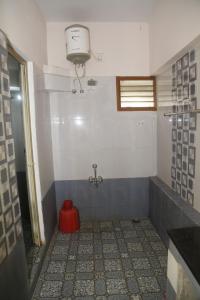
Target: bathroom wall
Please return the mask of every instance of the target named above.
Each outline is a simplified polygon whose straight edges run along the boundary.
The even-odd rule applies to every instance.
[[[18,52],[24,57],[28,60],[33,61],[39,65],[45,64],[47,60],[46,39],[46,24],[44,19],[41,13],[36,4],[34,0],[0,0],[0,28],[5,32],[12,43]]]
[[[156,173],[156,117],[156,112],[116,112],[116,98],[115,75],[149,75],[149,27],[147,23],[84,23],[80,22],[90,28],[91,48],[96,56],[101,55],[103,61],[98,61],[92,56],[86,66],[87,79],[92,78],[96,79],[98,83],[96,88],[90,89],[84,83],[85,91],[84,95],[59,92],[51,95],[52,134],[53,144],[54,172],[56,184],[57,206],[58,210],[66,197],[72,197],[80,211],[82,218],[97,219],[107,219],[115,217],[137,217],[148,216],[148,177]],[[52,23],[47,22],[47,31],[48,64],[54,66],[68,69],[68,76],[75,76],[72,64],[66,61],[66,55],[64,29],[71,24],[62,22]],[[88,177],[93,175],[92,163],[97,163],[99,175],[103,176],[104,181],[98,189],[88,183]],[[72,88],[71,82],[66,90]]]
[[[53,147],[54,173],[56,183],[56,187],[57,207],[60,208],[63,200],[67,197],[71,197],[80,210],[81,218],[106,219],[116,217],[120,218],[133,217],[143,217],[148,215],[148,177],[156,174],[156,112],[117,112],[116,99],[116,92],[115,77],[101,77],[95,77],[98,86],[91,88],[87,86],[87,79],[83,80],[84,94],[74,94],[67,92],[51,93],[51,100],[52,133]],[[88,183],[88,177],[93,175],[92,163],[97,163],[98,167],[97,169],[98,175],[103,176],[104,181],[98,189],[92,185]],[[67,90],[70,91],[70,83]]]
[[[93,56],[87,63],[87,76],[105,76],[128,75],[149,75],[149,27],[147,23],[128,23],[124,22],[112,23],[88,23],[80,22],[90,28],[91,48],[95,55],[99,53],[102,54],[102,62],[96,61]],[[71,74],[73,74],[72,64],[66,61],[66,52],[64,30],[67,26],[73,23],[65,23],[59,22],[51,23],[47,22],[47,37],[48,59],[48,65],[57,66],[63,68],[67,68]]]
[[[172,57],[179,51],[195,38],[199,35],[200,21],[199,14],[200,16],[200,2],[197,0],[157,0],[155,3],[152,18],[150,24],[150,67],[151,73],[154,73]]]
[[[196,210],[200,212],[200,206],[199,195],[200,189],[199,185],[200,175],[200,166],[198,158],[200,154],[200,140],[199,136],[200,124],[199,114],[187,114],[170,117],[164,117],[164,113],[171,111],[177,112],[186,111],[190,109],[200,108],[200,102],[199,76],[200,46],[200,37],[198,37],[175,56],[161,69],[157,78],[158,112],[158,177],[164,181],[169,186],[184,200]]]
[[[14,1],[8,0],[0,2],[0,27],[7,35],[15,49],[22,57],[28,61],[33,61],[38,67],[41,70],[43,64],[47,63],[46,42],[46,24],[35,2],[31,0],[18,0]],[[37,127],[32,127],[32,135],[35,139],[35,144],[38,148],[40,163],[37,175],[37,183],[40,190],[38,199],[40,203],[42,222],[44,217],[44,230],[47,243],[48,243],[55,226],[56,219],[55,196],[54,180],[52,168],[52,161],[51,157],[52,153],[51,140],[51,130],[49,110],[49,102],[47,96],[39,95],[33,80],[30,81],[29,92],[32,90],[32,100],[31,115],[32,121],[36,117],[32,115],[33,107],[37,112]],[[0,267],[0,293],[3,299],[11,300],[15,299],[17,294],[20,300],[28,300],[28,287],[26,267],[26,262],[23,238],[17,240],[15,247],[8,257],[6,257]],[[40,146],[41,138],[41,134],[43,134],[43,147]],[[38,164],[38,161],[34,160],[35,166]],[[0,256],[5,255],[1,251]],[[42,238],[44,243],[44,235]]]

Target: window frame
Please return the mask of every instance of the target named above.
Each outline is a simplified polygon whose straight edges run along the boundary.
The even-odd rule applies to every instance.
[[[116,89],[117,107],[117,111],[157,111],[157,107],[156,92],[156,80],[155,76],[116,76]],[[153,82],[153,88],[154,106],[152,107],[121,107],[121,100],[120,85],[120,81],[122,81],[123,80],[152,80]]]

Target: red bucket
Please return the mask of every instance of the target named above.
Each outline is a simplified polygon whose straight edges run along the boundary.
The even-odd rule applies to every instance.
[[[78,208],[73,207],[70,209],[66,209],[62,208],[60,211],[59,218],[59,230],[63,233],[72,233],[80,229],[80,224],[79,213],[77,209]]]
[[[67,209],[67,210],[72,208],[73,206],[73,201],[71,200],[64,200],[63,207],[63,209]]]

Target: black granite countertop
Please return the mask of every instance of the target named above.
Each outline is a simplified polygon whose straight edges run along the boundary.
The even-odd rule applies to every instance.
[[[173,229],[168,231],[168,234],[170,238],[173,242],[181,256],[182,257],[199,284],[200,284],[200,227],[191,227],[187,228]]]

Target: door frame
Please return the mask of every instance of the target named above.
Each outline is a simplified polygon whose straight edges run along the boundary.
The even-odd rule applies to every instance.
[[[9,43],[8,48],[8,53],[16,59],[20,63],[21,83],[22,102],[23,120],[24,132],[26,155],[26,167],[28,194],[28,198],[30,215],[31,221],[32,235],[33,241],[35,245],[40,246],[43,244],[43,239],[41,235],[41,221],[39,217],[38,201],[37,196],[36,179],[34,158],[33,151],[32,127],[31,124],[31,115],[29,94],[28,75],[28,65],[27,61],[22,58]]]

